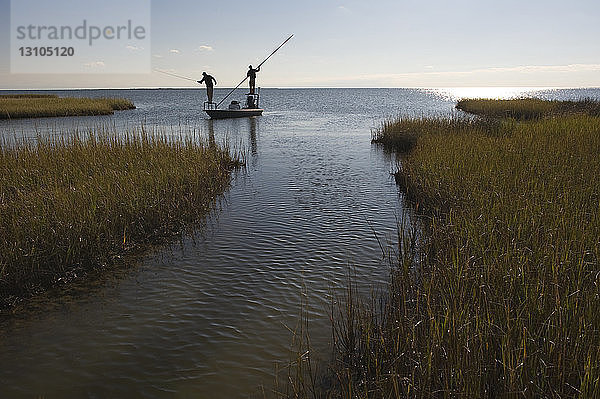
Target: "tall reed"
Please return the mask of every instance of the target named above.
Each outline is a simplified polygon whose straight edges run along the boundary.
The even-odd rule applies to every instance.
[[[11,119],[35,117],[80,116],[89,115],[104,115],[113,114],[115,110],[119,110],[134,109],[135,107],[131,101],[125,99],[113,98],[71,98],[73,97],[60,98],[54,95],[30,95],[0,95],[0,119]]]
[[[562,116],[575,113],[579,113],[594,116],[600,116],[600,102],[589,99],[585,99],[576,101],[563,101],[555,100],[551,101],[534,98],[521,98],[517,99],[502,100],[484,99],[463,99],[457,102],[456,108],[470,113],[486,117],[501,118],[509,117],[519,120],[530,120],[553,116]]]
[[[143,128],[118,135],[109,131],[91,132],[22,142],[17,145],[3,144],[0,148],[0,299],[4,305],[16,297],[24,296],[55,283],[58,279],[109,262],[114,257],[160,237],[177,233],[201,219],[209,210],[216,197],[227,188],[232,169],[241,163],[239,158],[231,155],[228,148],[206,143],[195,136],[172,137],[160,132],[148,132]]]
[[[419,230],[400,228],[400,242],[387,296],[370,302],[353,296],[348,299],[344,312],[338,313],[336,323],[335,388],[321,394],[333,397],[597,397],[600,393],[600,179],[600,118],[584,115],[572,115],[519,123],[496,121],[489,130],[484,121],[456,118],[449,120],[410,118],[387,124],[373,136],[375,140],[396,143],[401,150],[407,142],[412,149],[402,160],[398,175],[424,225]]]

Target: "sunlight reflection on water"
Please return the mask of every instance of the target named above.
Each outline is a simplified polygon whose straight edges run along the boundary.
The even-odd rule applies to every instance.
[[[454,101],[465,98],[477,98],[500,99],[508,99],[526,96],[535,96],[536,93],[549,90],[549,88],[537,88],[515,87],[456,87],[454,88],[450,88],[434,89],[435,92],[447,99]]]

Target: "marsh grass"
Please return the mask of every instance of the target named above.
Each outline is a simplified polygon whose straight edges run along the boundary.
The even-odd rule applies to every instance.
[[[600,116],[600,102],[589,99],[574,101],[561,101],[555,100],[551,101],[533,98],[521,98],[517,99],[502,100],[484,99],[463,99],[457,102],[456,108],[466,112],[482,116],[494,118],[513,118],[521,121],[538,119],[546,117],[561,116],[579,113],[592,116]]]
[[[58,98],[58,95],[48,94],[25,93],[24,93],[20,94],[0,94],[0,99],[17,98]]]
[[[484,131],[491,135],[504,135],[509,134],[514,124],[509,121],[500,121],[493,119],[467,118],[456,115],[452,117],[434,117],[430,118],[408,117],[397,120],[391,119],[384,121],[379,128],[372,130],[372,142],[383,145],[385,149],[406,153],[411,151],[417,143],[418,138],[425,134],[463,134],[475,131],[483,132]]]
[[[318,357],[313,352],[309,330],[310,323],[307,308],[306,298],[308,297],[306,286],[303,285],[300,299],[299,312],[295,326],[284,326],[291,333],[291,341],[289,351],[289,360],[281,366],[278,362],[275,366],[274,385],[270,390],[268,396],[264,386],[261,397],[264,398],[270,397],[283,398],[301,398],[314,397],[318,396],[322,389],[322,382],[318,379],[328,374],[320,370],[320,363],[313,361]]]
[[[113,114],[115,110],[119,110],[134,109],[135,107],[131,101],[125,99],[113,98],[73,98],[69,97],[63,98],[53,95],[21,94],[23,95],[0,95],[0,119],[10,119],[40,117],[103,115]]]
[[[209,210],[215,199],[229,184],[231,171],[240,164],[239,158],[231,155],[228,148],[205,143],[193,136],[172,137],[160,132],[147,132],[143,128],[118,135],[114,132],[95,132],[27,141],[0,147],[0,301],[5,305],[16,297],[23,297],[52,285],[59,279],[108,263],[116,256],[137,250],[146,244],[180,232],[198,222]]]
[[[524,122],[496,121],[489,130],[485,120],[408,118],[385,123],[373,138],[399,149],[412,149],[402,160],[398,176],[420,216],[422,227],[401,226],[388,295],[369,300],[348,294],[344,307],[334,316],[335,352],[333,367],[336,388],[313,396],[348,397],[598,397],[600,390],[600,168],[600,117],[577,114]],[[417,243],[416,233],[423,235]]]

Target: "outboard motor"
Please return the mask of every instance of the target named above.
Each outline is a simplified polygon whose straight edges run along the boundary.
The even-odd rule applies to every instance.
[[[248,95],[247,98],[246,104],[247,108],[256,108],[255,98],[254,95]]]

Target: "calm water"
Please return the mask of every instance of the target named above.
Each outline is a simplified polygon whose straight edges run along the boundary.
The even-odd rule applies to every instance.
[[[258,396],[258,385],[271,386],[276,364],[284,365],[289,358],[290,330],[296,326],[303,301],[309,320],[314,349],[326,360],[329,337],[329,306],[333,293],[341,291],[350,266],[364,292],[384,287],[389,272],[378,242],[391,247],[396,241],[396,224],[402,213],[401,197],[390,174],[396,162],[370,142],[370,130],[386,117],[402,114],[420,115],[449,114],[458,96],[512,96],[535,92],[524,89],[474,89],[432,90],[396,89],[269,89],[261,91],[264,116],[253,119],[209,121],[201,112],[202,90],[128,90],[54,91],[61,96],[117,96],[132,99],[138,108],[103,117],[56,118],[0,122],[2,136],[60,134],[65,128],[84,130],[103,124],[119,129],[144,125],[180,133],[193,129],[247,152],[247,169],[238,172],[218,208],[196,234],[149,253],[137,262],[61,293],[40,297],[18,316],[0,320],[0,397],[172,397],[229,398]],[[547,98],[600,98],[600,89],[535,91],[536,95]],[[225,92],[216,90],[216,99]]]

